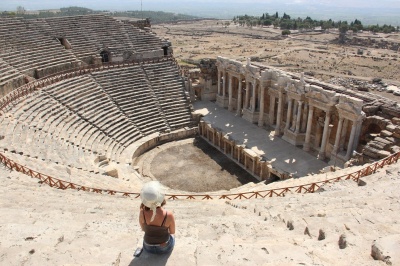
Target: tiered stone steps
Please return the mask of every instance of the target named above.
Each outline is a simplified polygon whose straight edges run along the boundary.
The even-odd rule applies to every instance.
[[[154,34],[150,32],[150,33],[133,26],[133,25],[129,24],[129,22],[121,22],[122,24],[122,29],[126,32],[128,36],[132,46],[131,47],[137,52],[145,52],[155,50],[160,50],[162,46],[160,38]]]
[[[398,206],[399,196],[398,192],[399,180],[396,173],[400,170],[399,164],[388,167],[371,176],[364,178],[365,186],[358,186],[353,180],[325,186],[319,193],[309,194],[289,194],[284,197],[261,199],[226,201],[220,200],[184,200],[168,201],[165,207],[174,213],[176,221],[176,246],[170,256],[155,256],[143,252],[139,258],[132,258],[133,251],[141,244],[143,235],[138,224],[138,219],[140,200],[138,199],[67,190],[57,190],[14,172],[7,172],[0,168],[1,180],[0,193],[3,197],[0,206],[0,232],[2,236],[0,263],[5,265],[34,264],[47,265],[66,264],[147,265],[221,265],[348,265],[350,258],[353,265],[376,265],[385,263],[372,260],[371,253],[372,241],[400,235],[400,229],[396,221],[399,217]],[[344,249],[339,248],[339,238],[343,233],[346,237],[347,245]],[[400,256],[395,252],[390,254],[394,266],[398,261]],[[318,240],[320,230],[325,231],[325,238]]]
[[[82,60],[91,56],[95,57],[99,57],[98,51],[107,46],[112,51],[132,51],[132,53],[141,52],[145,52],[155,50],[161,50],[161,40],[155,35],[136,28],[128,24],[116,20],[111,17],[103,15],[92,15],[88,16],[78,16],[70,17],[48,18],[41,22],[46,25],[59,35],[67,39],[70,44],[75,55]],[[47,29],[47,26],[42,27]]]
[[[162,114],[159,109],[159,104],[149,88],[141,66],[134,66],[123,69],[115,69],[104,72],[93,73],[94,78],[110,96],[117,106],[118,105],[123,113],[131,120],[144,135],[149,135],[155,132],[165,131],[168,128],[165,122],[162,118]]]
[[[99,172],[98,167],[93,163],[98,156],[103,156],[116,163],[130,163],[133,144],[140,139],[172,130],[164,117],[168,116],[161,107],[163,100],[163,88],[158,84],[150,84],[142,65],[123,68],[114,68],[71,78],[52,84],[22,98],[5,110],[7,114],[2,117],[1,126],[4,138],[0,140],[0,146],[3,151],[23,155],[18,159],[29,158],[91,172]],[[180,114],[185,121],[181,126],[188,126],[190,121],[186,105],[181,103],[185,101],[184,95],[178,91],[183,89],[178,77],[175,81],[171,79],[170,83],[179,85],[173,98],[183,110]],[[177,68],[167,64],[171,72]],[[20,163],[25,164],[24,159]]]
[[[157,97],[166,119],[171,129],[177,129],[188,125],[191,121],[191,116],[188,104],[184,91],[184,84],[182,78],[179,74],[177,67],[169,61],[159,63],[144,65],[143,68]]]
[[[64,49],[58,41],[53,38],[44,35],[35,28],[29,21],[18,18],[2,18],[0,21],[0,34],[1,38],[0,45],[0,55],[3,60],[13,67],[17,69],[22,73],[34,77],[42,77],[60,71],[76,67],[78,65],[78,61],[72,53]]]
[[[0,93],[3,95],[7,94],[10,91],[14,88],[22,86],[25,82],[24,79],[24,75],[21,73],[15,68],[10,65],[2,59],[0,57]]]

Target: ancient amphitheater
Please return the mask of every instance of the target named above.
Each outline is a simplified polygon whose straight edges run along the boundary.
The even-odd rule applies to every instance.
[[[199,73],[185,71],[175,62],[171,43],[155,35],[146,24],[116,19],[105,15],[94,15],[30,20],[12,18],[0,20],[0,89],[2,97],[0,103],[1,217],[0,264],[5,265],[351,265],[400,265],[400,198],[399,193],[400,177],[400,106],[394,101],[369,94],[360,94],[293,73],[289,73],[249,61],[245,63],[222,57],[201,61]],[[175,213],[177,223],[176,246],[171,255],[155,257],[144,253],[137,259],[131,256],[143,238],[138,223],[139,192],[143,183],[153,178],[148,161],[154,156],[147,151],[162,150],[166,142],[178,145],[196,136],[201,137],[258,180],[232,189],[194,193],[167,186],[168,208]],[[194,167],[186,172],[190,183],[190,172],[202,172]]]

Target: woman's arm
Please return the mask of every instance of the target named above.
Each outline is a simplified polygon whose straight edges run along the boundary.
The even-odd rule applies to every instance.
[[[169,233],[173,235],[174,233],[175,235],[175,221],[174,216],[172,212],[168,212],[167,215],[168,215],[167,218],[167,226],[169,229]]]
[[[144,221],[143,214],[144,216],[143,211],[143,210],[141,207],[139,215],[139,223],[141,227],[142,231],[144,231]]]

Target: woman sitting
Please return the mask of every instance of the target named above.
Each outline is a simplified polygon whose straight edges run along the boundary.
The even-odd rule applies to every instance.
[[[171,252],[175,243],[174,233],[175,235],[175,221],[173,213],[162,208],[166,203],[164,194],[160,183],[156,181],[151,181],[144,185],[140,194],[142,202],[140,209],[139,222],[142,229],[145,232],[143,244],[144,249],[149,253],[160,254]]]

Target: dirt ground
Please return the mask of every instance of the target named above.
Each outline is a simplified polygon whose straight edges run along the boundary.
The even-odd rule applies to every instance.
[[[383,78],[389,84],[400,85],[400,52],[383,49],[378,49],[353,46],[342,46],[334,43],[339,34],[335,29],[327,33],[314,32],[293,34],[288,37],[282,37],[280,29],[261,27],[250,28],[237,26],[232,23],[226,28],[223,21],[213,20],[206,20],[193,22],[181,22],[177,24],[167,24],[153,25],[152,29],[157,34],[170,40],[174,49],[174,56],[183,64],[205,58],[215,58],[219,56],[224,56],[244,62],[250,57],[256,61],[288,71],[309,73],[317,79],[327,82],[334,77],[346,77],[369,81],[376,77]],[[400,34],[385,34],[357,33],[356,38],[370,38],[398,42]],[[358,48],[364,48],[364,56],[358,56],[357,52]]]
[[[195,192],[227,190],[240,186],[249,182],[259,182],[248,173],[233,162],[227,157],[216,149],[209,145],[205,141],[200,138],[195,138],[192,144],[175,145],[157,154],[151,163],[151,172],[160,182],[168,187],[181,190]]]

